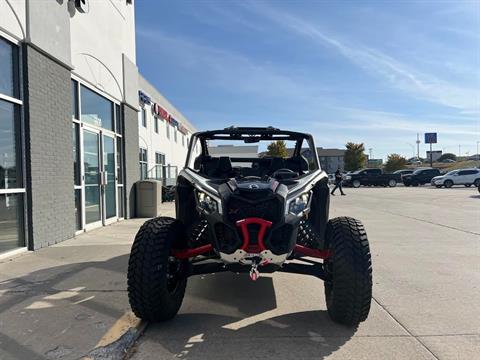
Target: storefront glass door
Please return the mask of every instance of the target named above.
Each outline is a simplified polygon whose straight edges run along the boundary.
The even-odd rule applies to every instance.
[[[85,189],[84,211],[85,225],[86,229],[100,225],[104,225],[117,220],[116,179],[116,152],[115,139],[110,135],[105,134],[101,131],[93,129],[85,128],[83,132],[84,185]]]
[[[107,135],[103,135],[103,185],[103,190],[105,209],[105,216],[104,223],[111,219],[116,220],[117,213],[116,198],[116,169],[115,162],[116,158],[115,149],[115,139],[112,137]]]
[[[83,130],[83,151],[84,173],[84,212],[85,226],[100,224],[102,219],[101,208],[101,195],[100,150],[100,133],[88,130]]]

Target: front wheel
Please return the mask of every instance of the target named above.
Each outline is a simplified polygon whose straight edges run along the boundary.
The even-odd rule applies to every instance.
[[[447,180],[444,182],[444,186],[447,188],[451,188],[453,185],[453,181],[449,180]]]
[[[391,178],[388,182],[388,186],[391,187],[395,187],[397,184],[396,180],[392,179]]]
[[[186,269],[187,262],[178,260],[172,254],[172,247],[183,247],[185,238],[181,223],[173,218],[159,217],[145,222],[136,235],[130,254],[128,270],[128,296],[132,310],[139,318],[152,322],[164,321],[173,318],[177,313],[182,303],[187,282]]]
[[[480,179],[476,179],[473,183],[475,187],[479,187],[480,185]]]
[[[354,326],[366,319],[369,313],[372,294],[372,273],[371,256],[366,232],[361,222],[355,219],[347,217],[338,217],[329,221],[327,227],[327,248],[331,250],[333,254],[331,258],[325,260],[325,271],[329,277],[325,282],[325,295],[328,312],[332,320],[350,326]]]
[[[355,188],[359,188],[361,184],[362,183],[358,180],[354,180],[352,183],[352,186]]]

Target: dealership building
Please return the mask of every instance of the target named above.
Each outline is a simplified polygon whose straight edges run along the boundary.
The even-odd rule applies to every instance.
[[[160,93],[139,74],[136,63],[134,5],[132,0],[98,1],[42,1],[28,0],[18,1],[0,0],[0,255],[27,249],[33,250],[63,241],[85,231],[135,216],[135,183],[141,178],[156,178],[163,180],[175,177],[175,170],[183,164],[189,137],[196,129]]]

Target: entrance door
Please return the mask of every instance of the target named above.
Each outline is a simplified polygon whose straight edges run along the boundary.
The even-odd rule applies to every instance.
[[[101,130],[94,129],[84,126],[83,133],[83,154],[84,176],[84,216],[85,222],[84,227],[86,230],[103,225],[105,225],[117,220],[116,177],[116,153],[115,138],[111,135],[105,133]]]
[[[117,220],[116,191],[116,169],[115,162],[116,158],[115,149],[115,139],[112,137],[107,135],[103,135],[103,170],[102,183],[104,211],[103,220],[104,224]]]
[[[96,131],[83,129],[83,159],[84,181],[84,209],[85,229],[101,225],[102,223],[101,198],[101,180],[100,133]]]

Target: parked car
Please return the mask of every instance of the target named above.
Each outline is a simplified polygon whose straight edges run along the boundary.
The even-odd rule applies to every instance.
[[[333,174],[328,174],[328,183],[331,185],[335,183],[335,174],[331,173]]]
[[[467,187],[474,185],[477,187],[480,185],[480,169],[472,168],[471,169],[467,169],[453,170],[442,176],[437,176],[432,179],[431,184],[439,188],[443,186],[449,188],[455,185],[463,185]]]
[[[387,174],[383,173],[382,169],[376,168],[366,168],[346,175],[342,185],[347,186],[351,186],[357,188],[362,185],[371,186],[386,186],[395,187],[397,183],[401,182],[401,176],[398,174]]]
[[[456,163],[456,160],[447,158],[448,159],[444,159],[441,161],[439,162],[446,163]]]
[[[402,180],[405,186],[416,186],[425,184],[430,183],[433,178],[440,175],[440,171],[438,169],[430,168],[420,168],[415,170],[412,174],[403,175]]]
[[[409,174],[412,174],[414,171],[414,169],[400,169],[402,170],[398,170],[392,173],[395,174],[399,174],[401,176]]]

